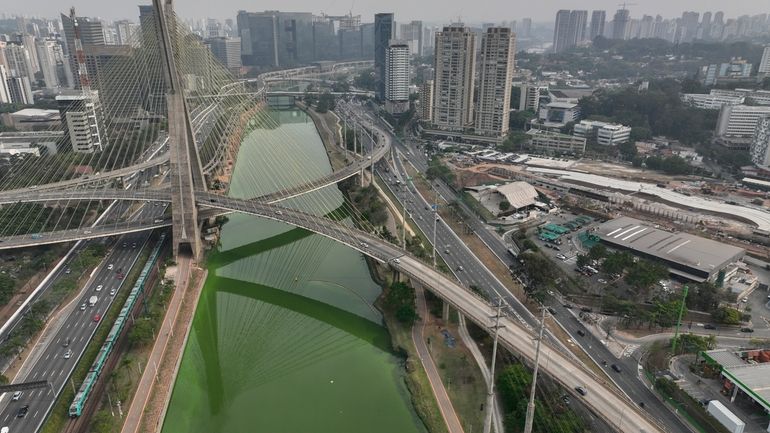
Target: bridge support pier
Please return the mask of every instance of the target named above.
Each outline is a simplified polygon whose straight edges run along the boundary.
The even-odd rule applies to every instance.
[[[446,323],[450,322],[449,321],[450,311],[450,305],[447,301],[443,301],[442,308],[442,320]]]

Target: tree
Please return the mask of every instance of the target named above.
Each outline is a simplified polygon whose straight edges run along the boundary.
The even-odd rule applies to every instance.
[[[320,113],[325,113],[335,108],[335,98],[332,94],[327,91],[320,95],[318,99],[318,104],[316,110]]]
[[[591,261],[590,257],[588,255],[584,254],[578,254],[576,257],[576,264],[577,266],[582,268],[582,267],[590,265]]]
[[[517,131],[511,131],[505,139],[502,144],[498,145],[498,150],[502,152],[516,152],[520,150],[523,146],[529,139],[529,135],[523,132]]]
[[[635,144],[632,140],[618,145],[618,150],[625,160],[633,160],[637,155],[637,149]]]
[[[8,303],[12,297],[14,293],[15,287],[15,280],[7,274],[0,274],[0,305],[4,305]]]
[[[555,268],[552,262],[536,252],[526,252],[520,256],[523,261],[523,269],[526,274],[532,281],[536,285],[541,287],[547,285],[551,285],[558,275],[558,271]]]
[[[361,72],[356,76],[354,78],[354,83],[355,87],[365,90],[373,91],[375,90],[374,69],[368,69]]]
[[[408,325],[412,325],[417,318],[417,313],[415,307],[415,293],[413,288],[405,283],[401,282],[393,282],[390,286],[384,302],[394,314],[397,320]]]
[[[588,256],[593,260],[597,260],[603,258],[607,256],[607,251],[606,247],[602,244],[595,244],[589,251]]]
[[[741,323],[742,313],[738,310],[730,307],[724,306],[720,306],[711,314],[712,318],[715,322],[724,324],[733,325],[737,325]]]
[[[91,429],[96,433],[109,433],[112,429],[113,417],[108,409],[100,409],[93,417],[91,423]]]
[[[518,110],[510,113],[509,121],[509,125],[512,130],[522,130],[526,129],[527,123],[532,119],[536,117],[536,113],[530,110]]]
[[[499,203],[499,208],[502,212],[506,212],[507,211],[511,208],[511,203],[506,200],[504,200]]]
[[[128,337],[130,344],[142,346],[154,340],[154,331],[153,324],[149,318],[140,318],[135,322],[130,331]]]

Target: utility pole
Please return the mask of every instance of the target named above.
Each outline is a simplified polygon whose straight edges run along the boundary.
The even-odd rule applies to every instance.
[[[672,356],[675,356],[676,350],[677,341],[681,324],[681,320],[686,304],[686,299],[688,292],[688,287],[686,284],[683,288],[682,302],[681,303],[676,324],[674,337],[672,340]]]
[[[494,390],[495,372],[496,356],[498,341],[498,336],[499,330],[502,326],[500,325],[501,311],[503,302],[502,297],[498,298],[498,302],[496,314],[493,318],[495,319],[494,330],[493,348],[490,371],[490,377],[488,385],[488,389],[484,427],[483,432],[486,433],[490,433],[492,423],[492,419],[494,407]]]
[[[537,378],[539,367],[539,361],[541,342],[543,337],[544,327],[544,323],[546,315],[546,308],[542,305],[542,313],[539,333],[537,341],[533,375],[529,401],[527,407],[525,423],[524,433],[532,433],[533,421],[535,409],[535,398]]]
[[[438,205],[434,203],[433,208],[433,215],[434,219],[433,224],[433,266],[435,270],[437,261],[437,250],[436,241],[437,227],[438,215],[437,208],[438,210]]]
[[[404,250],[405,252],[406,250],[406,226],[407,222],[406,217],[406,196],[405,196],[402,202],[403,206],[402,223],[402,246]]]

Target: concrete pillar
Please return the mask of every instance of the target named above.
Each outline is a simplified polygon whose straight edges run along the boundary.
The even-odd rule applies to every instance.
[[[442,315],[442,320],[446,323],[450,322],[449,321],[450,305],[448,302],[444,301],[443,302]]]
[[[730,398],[731,403],[735,401],[738,391],[738,386],[736,385],[734,385],[732,394],[731,395],[731,400]]]

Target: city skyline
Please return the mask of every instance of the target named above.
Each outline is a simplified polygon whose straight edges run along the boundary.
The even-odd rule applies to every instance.
[[[191,2],[177,1],[176,8],[183,19],[215,18],[219,19],[234,18],[239,10],[254,11],[276,10],[298,12],[326,13],[336,15],[350,12],[373,18],[375,13],[392,12],[404,20],[422,19],[427,22],[440,24],[454,22],[459,19],[466,24],[508,21],[530,17],[536,22],[552,22],[558,9],[574,9],[574,3],[564,0],[549,0],[529,5],[525,11],[501,0],[492,0],[470,6],[464,3],[450,4],[433,0],[416,4],[403,0],[395,0],[385,7],[380,3],[370,2],[353,4],[353,8],[333,2],[326,5],[305,1],[298,1],[288,5],[284,2],[273,0],[257,4],[243,0],[225,0],[214,3]],[[51,0],[35,0],[4,6],[4,12],[7,16],[20,15],[53,18],[70,6],[75,6],[79,14],[110,20],[134,19],[138,16],[137,5],[150,2],[129,2],[116,4],[94,0],[75,0],[65,6]],[[690,0],[671,2],[660,0],[651,0],[639,5],[629,4],[628,8],[632,17],[646,14],[661,15],[665,18],[680,17],[682,12],[691,10],[697,12],[724,10],[726,16],[752,15],[770,12],[769,8],[753,0],[740,0],[730,3],[729,7],[717,0]],[[608,18],[620,7],[616,1],[604,0],[595,0],[580,5],[581,10],[608,10]]]

